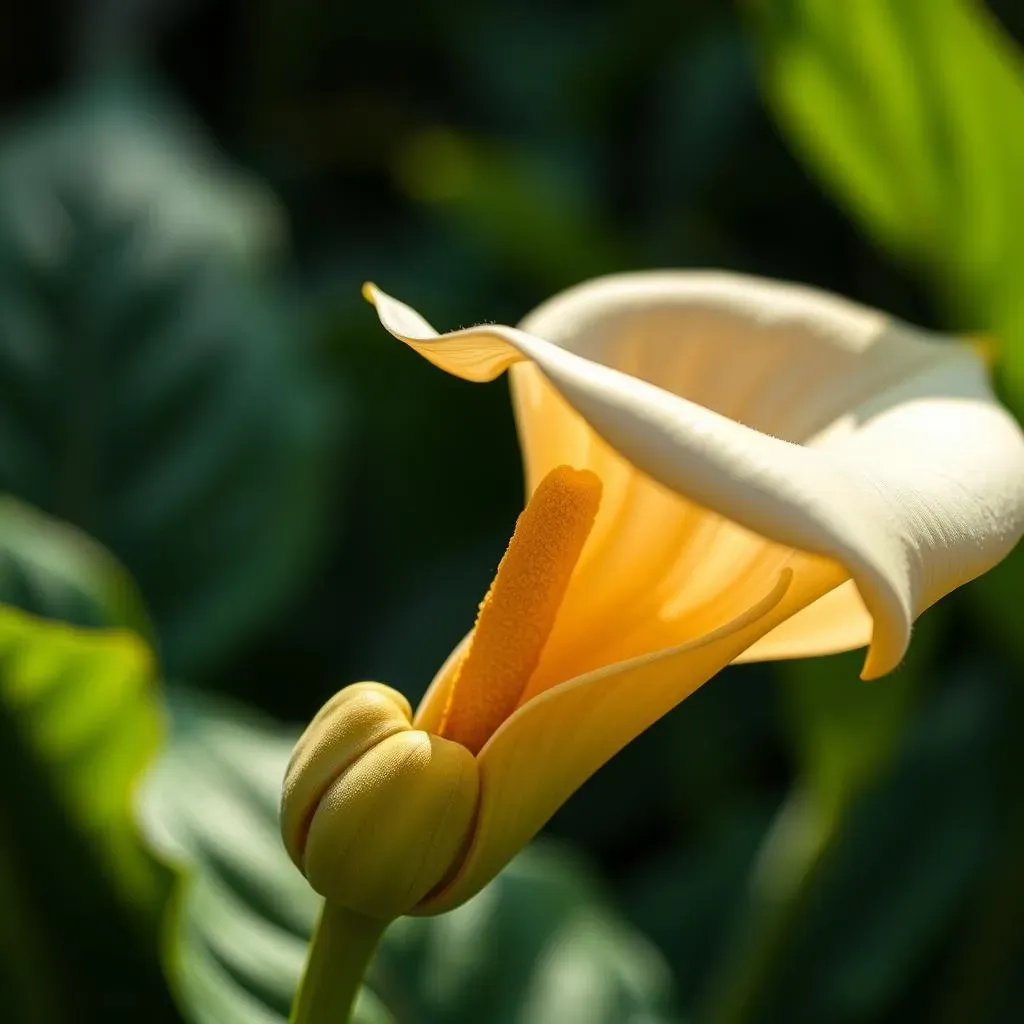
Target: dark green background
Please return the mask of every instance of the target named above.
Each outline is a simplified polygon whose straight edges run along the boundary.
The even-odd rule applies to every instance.
[[[358,290],[366,278],[411,302],[440,329],[487,319],[512,322],[559,289],[598,273],[645,267],[717,267],[816,284],[930,327],[991,331],[1018,362],[1024,339],[969,300],[915,248],[892,245],[795,135],[784,103],[768,109],[766,55],[802,6],[782,0],[740,8],[707,0],[519,3],[158,0],[8,3],[0,48],[0,489],[94,537],[128,569],[109,607],[85,586],[47,583],[15,515],[3,530],[4,601],[86,626],[127,624],[152,640],[165,685],[239,700],[282,722],[301,723],[347,681],[384,680],[416,698],[471,621],[521,505],[521,472],[505,381],[477,387],[446,376],[385,335]],[[547,830],[586,858],[611,913],[648,935],[671,965],[675,1020],[731,1021],[1008,1023],[1024,1017],[1024,697],[1023,567],[1019,557],[984,587],[966,587],[923,618],[908,665],[873,685],[857,683],[858,656],[729,670],[630,746],[569,801]],[[0,808],[0,964],[13,1001],[0,1018],[32,1024],[178,1018],[161,973],[158,926],[126,923],[91,879],[90,857],[54,797],[50,768],[11,712],[0,714],[6,771]],[[460,1013],[421,1009],[424,1020],[490,1020],[485,984]],[[1024,33],[1024,6],[992,4],[1008,34]],[[28,975],[58,991],[52,1007],[25,994]],[[1019,414],[1014,379],[999,380]]]

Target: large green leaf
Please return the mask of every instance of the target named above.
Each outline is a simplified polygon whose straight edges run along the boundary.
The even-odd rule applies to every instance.
[[[0,603],[12,605],[37,615],[87,627],[125,627],[147,637],[150,629],[136,586],[126,571],[105,549],[79,530],[46,515],[8,495],[0,497]]]
[[[163,734],[163,719],[151,652],[139,638],[128,631],[88,631],[42,620],[8,607],[0,607],[0,709],[7,729],[17,732],[17,743],[3,746],[5,762],[21,753],[34,761],[33,771],[43,775],[71,824],[84,836],[106,874],[132,908],[154,910],[163,892],[162,873],[138,836],[131,809],[131,795],[134,785],[157,751]],[[9,779],[27,783],[24,768],[7,762],[4,775]],[[80,866],[65,863],[60,870],[76,873]],[[61,850],[43,853],[57,864]],[[20,833],[23,840],[32,832],[28,829]]]
[[[171,744],[145,788],[141,809],[145,829],[157,849],[188,875],[168,949],[169,966],[184,1010],[194,1024],[278,1024],[285,1021],[319,903],[282,849],[277,822],[280,783],[294,735],[236,708],[179,692],[172,699],[174,729]],[[387,931],[356,1011],[362,1024],[391,1020],[443,1024],[560,1024],[571,1019],[596,1024],[652,1024],[670,1020],[670,984],[661,958],[641,937],[616,920],[579,864],[556,849],[536,847],[521,855],[490,887],[463,907],[441,918],[401,919]]]
[[[156,752],[163,734],[163,718],[150,651],[138,637],[126,631],[93,632],[43,620],[0,605],[0,767],[5,781],[0,798],[0,881],[4,910],[0,917],[3,987],[14,994],[13,1018],[28,1024],[112,1019],[131,1010],[136,998],[152,1000],[153,1020],[162,1020],[155,970],[155,937],[171,879],[139,838],[131,807],[133,786]]]
[[[225,168],[189,125],[166,104],[113,87],[95,87],[9,135],[0,149],[0,488],[84,529],[112,550],[137,578],[154,617],[169,675],[202,675],[278,607],[310,561],[321,502],[326,407],[310,354],[267,269],[270,243],[280,227],[272,202],[254,184]]]
[[[1019,384],[1024,386],[1024,327],[1019,282],[1024,263],[1024,184],[1024,60],[981,2],[968,0],[860,0],[856,3],[836,3],[831,0],[754,0],[768,95],[796,144],[841,198],[883,243],[939,275],[940,295],[974,326],[1013,330],[1007,365]]]

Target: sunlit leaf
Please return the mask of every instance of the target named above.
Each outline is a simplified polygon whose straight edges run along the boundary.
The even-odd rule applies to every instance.
[[[35,776],[51,790],[71,825],[82,834],[110,884],[121,893],[128,908],[150,914],[158,907],[163,891],[163,875],[138,836],[131,809],[131,796],[135,783],[156,752],[164,730],[159,696],[154,684],[152,655],[141,640],[127,631],[87,631],[41,620],[8,607],[0,607],[0,708],[7,737],[3,745],[7,785],[30,787]],[[88,867],[71,863],[68,850],[47,850],[40,856],[71,875]],[[37,822],[27,822],[19,837],[27,843]],[[18,755],[30,759],[30,766],[16,767]],[[12,797],[12,807],[22,805]]]
[[[130,804],[137,780],[153,757],[164,732],[160,698],[154,683],[152,654],[138,637],[126,631],[89,631],[39,619],[8,607],[0,607],[0,767],[5,781],[0,798],[0,882],[4,910],[0,918],[0,945],[3,949],[2,981],[14,1000],[13,1019],[29,1024],[70,1024],[77,1021],[118,1019],[145,1001],[154,1022],[166,1020],[165,999],[156,974],[156,937],[171,879],[140,840]]]
[[[281,777],[295,736],[240,709],[178,692],[172,698],[174,729],[171,745],[145,789],[141,810],[145,829],[155,847],[187,876],[168,950],[169,968],[185,1013],[196,1024],[278,1024],[285,1021],[319,903],[285,853],[279,837],[277,815]],[[388,929],[356,1009],[360,1024],[413,1020],[425,1024],[557,1024],[574,1019],[594,1024],[654,1024],[670,1021],[670,983],[659,955],[639,936],[614,918],[580,865],[555,849],[528,850],[480,895],[460,909],[438,918],[404,918]]]
[[[863,0],[857,3],[835,3],[830,0],[754,0],[768,94],[791,137],[836,193],[883,243],[938,275],[941,298],[972,326],[1010,330],[1012,351],[1005,354],[1011,374],[1024,385],[1024,321],[1020,320],[1019,280],[1024,261],[1024,238],[1018,228],[1024,214],[1024,64],[1020,52],[981,3],[974,0]]]

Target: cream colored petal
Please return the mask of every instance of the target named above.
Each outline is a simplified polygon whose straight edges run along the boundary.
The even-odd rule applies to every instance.
[[[369,282],[363,288],[363,296],[375,306],[384,322],[385,312],[388,319],[385,325],[391,333],[402,340],[433,364],[450,373],[474,382],[485,382],[495,379],[512,364],[526,357],[514,345],[502,343],[501,339],[473,331],[456,332],[446,337],[445,343],[439,347],[435,342],[438,337],[437,333],[415,310],[385,294]]]
[[[375,290],[370,290],[384,325],[444,369],[476,380],[495,375],[518,358],[533,361],[561,396],[623,460],[690,504],[714,512],[720,529],[745,531],[779,546],[833,558],[850,572],[874,625],[864,676],[877,676],[893,668],[904,655],[913,618],[941,596],[991,567],[1011,549],[1024,529],[1024,439],[1016,422],[993,400],[981,362],[965,347],[942,343],[882,315],[812,290],[731,276],[680,273],[635,275],[596,281],[553,300],[527,320],[566,347],[519,329],[487,325],[438,336],[411,309]],[[626,324],[645,343],[631,342],[632,355],[650,350],[642,379],[596,360],[613,361]],[[713,339],[691,358],[703,371],[686,370],[671,354],[687,336],[702,331]],[[706,383],[686,397],[673,393],[698,377]]]
[[[434,914],[464,902],[490,880],[512,856],[533,837],[571,793],[612,756],[729,663],[741,651],[821,593],[833,588],[843,576],[841,568],[824,560],[797,555],[793,565],[780,572],[759,591],[748,591],[748,605],[736,618],[707,635],[680,646],[609,667],[553,687],[524,705],[500,727],[478,756],[481,785],[477,823],[470,849],[455,878],[417,910]]]

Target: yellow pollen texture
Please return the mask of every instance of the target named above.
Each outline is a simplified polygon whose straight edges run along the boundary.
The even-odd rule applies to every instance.
[[[470,645],[453,682],[439,732],[476,753],[516,707],[540,659],[573,572],[596,517],[603,488],[595,473],[562,465],[550,471],[540,483],[517,522],[515,531],[489,590],[481,605]]]

